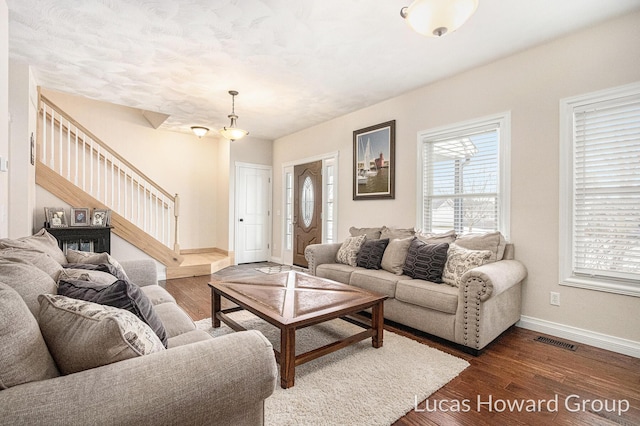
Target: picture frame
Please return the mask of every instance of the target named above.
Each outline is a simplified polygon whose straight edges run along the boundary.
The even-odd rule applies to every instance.
[[[71,226],[89,226],[89,208],[75,208],[71,207]]]
[[[94,209],[92,215],[91,226],[100,227],[105,227],[110,225],[110,221],[111,211],[107,209]]]
[[[51,229],[52,228],[66,227],[68,226],[66,213],[64,208],[52,207],[44,207],[45,213],[46,221]]]
[[[395,120],[385,122],[353,131],[353,200],[382,199],[395,199]]]

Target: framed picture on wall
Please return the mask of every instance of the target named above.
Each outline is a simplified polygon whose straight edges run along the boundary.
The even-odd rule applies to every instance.
[[[46,221],[51,228],[62,227],[67,227],[68,225],[66,216],[64,208],[46,207],[44,208],[45,212]]]
[[[353,200],[378,199],[395,199],[395,120],[393,120],[354,131],[353,136],[353,156],[354,160],[353,171]]]
[[[89,208],[71,208],[71,226],[89,226]]]

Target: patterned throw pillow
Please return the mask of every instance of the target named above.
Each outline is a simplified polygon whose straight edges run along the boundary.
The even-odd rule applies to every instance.
[[[444,266],[447,260],[448,243],[430,244],[424,242],[417,238],[412,240],[403,268],[403,273],[408,276],[415,279],[420,279],[436,283],[442,283],[442,274]]]
[[[78,300],[58,295],[44,294],[39,296],[40,308],[38,322],[45,341],[58,367],[63,374],[70,374],[131,358],[166,350],[162,343],[150,327],[130,312],[116,308]]]
[[[366,268],[367,269],[375,269],[377,270],[381,268],[382,257],[389,242],[389,239],[379,239],[377,240],[365,240],[357,256],[356,261],[357,266]]]
[[[360,249],[366,238],[365,234],[360,236],[348,237],[343,243],[341,247],[338,251],[336,258],[337,263],[346,264],[352,266],[356,266],[356,261],[357,255]]]
[[[460,280],[467,271],[490,262],[492,254],[491,250],[472,250],[466,249],[455,244],[450,244],[447,255],[447,259],[442,278],[445,283],[452,286],[457,287]]]

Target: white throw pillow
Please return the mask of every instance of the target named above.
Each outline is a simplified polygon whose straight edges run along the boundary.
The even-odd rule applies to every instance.
[[[358,253],[362,245],[366,239],[366,235],[361,235],[359,236],[349,237],[344,241],[342,245],[338,251],[336,258],[337,263],[346,264],[352,266],[356,266],[356,261]]]

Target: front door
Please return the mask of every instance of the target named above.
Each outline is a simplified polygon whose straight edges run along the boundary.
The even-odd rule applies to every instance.
[[[293,225],[294,229],[293,236],[294,243],[293,250],[293,264],[307,268],[308,264],[304,256],[304,251],[307,245],[312,244],[318,244],[322,242],[322,222],[321,218],[322,196],[322,161],[315,162],[294,166],[294,204]]]
[[[270,168],[261,165],[245,164],[236,164],[236,214],[237,226],[235,258],[237,264],[265,261],[270,259],[270,249],[269,244],[271,228],[270,211],[270,204],[271,184],[270,180],[271,172]]]

